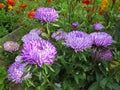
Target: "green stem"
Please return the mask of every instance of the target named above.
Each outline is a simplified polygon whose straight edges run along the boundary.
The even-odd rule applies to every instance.
[[[49,24],[48,22],[47,24],[47,28],[48,38],[50,35]]]

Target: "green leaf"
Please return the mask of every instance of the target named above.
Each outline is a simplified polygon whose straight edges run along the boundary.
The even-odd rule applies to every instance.
[[[115,78],[118,83],[120,82],[120,75],[118,74],[116,74]]]
[[[108,82],[107,87],[111,90],[112,90],[112,83],[110,82]]]
[[[39,86],[35,89],[38,90],[45,90],[45,87],[43,86]]]
[[[98,82],[94,82],[88,89],[89,90],[100,90],[100,88]]]
[[[49,65],[45,65],[53,72],[55,72],[53,68]]]
[[[46,74],[48,74],[47,68],[45,64],[43,67],[45,71]]]
[[[109,82],[107,85],[107,87],[111,90],[120,90],[120,85],[116,83],[112,82]]]
[[[109,80],[108,78],[105,78],[100,81],[100,86],[103,88],[105,88],[106,85]]]
[[[0,66],[0,84],[3,84],[4,80],[7,78],[7,74],[6,70],[4,66]]]
[[[54,90],[62,90],[62,89],[58,87],[54,87]]]
[[[83,59],[87,62],[86,56],[83,54],[82,55]]]
[[[26,79],[28,86],[32,86],[35,87],[34,83],[32,83],[34,82],[29,79]]]
[[[60,27],[60,25],[53,23],[52,25],[56,27]]]
[[[113,83],[112,86],[114,90],[120,90],[120,85],[116,84],[118,83]]]
[[[78,74],[77,76],[75,73],[74,78],[77,84],[79,84],[79,79]]]
[[[0,47],[1,48],[2,48],[1,44]]]
[[[6,78],[1,78],[0,76],[0,84],[4,84],[3,83],[5,79]]]
[[[4,90],[3,87],[4,89],[4,85],[2,84],[0,84],[0,90]]]

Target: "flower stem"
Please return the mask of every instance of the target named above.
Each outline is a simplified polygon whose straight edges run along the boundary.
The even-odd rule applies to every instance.
[[[48,38],[50,35],[49,24],[48,22],[47,24],[47,28]]]

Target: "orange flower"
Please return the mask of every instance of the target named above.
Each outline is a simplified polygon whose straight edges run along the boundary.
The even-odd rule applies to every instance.
[[[10,5],[15,5],[15,0],[7,0],[7,4]]]
[[[115,68],[119,66],[120,64],[118,61],[113,61],[113,64],[110,64],[110,68],[111,70],[114,66]],[[120,74],[120,70],[118,70],[119,75]]]
[[[52,3],[52,0],[48,0],[49,3]]]
[[[117,61],[113,61],[113,63],[117,66],[119,66],[119,62]]]
[[[5,4],[4,3],[0,3],[0,9],[5,7]]]
[[[120,7],[118,7],[118,11],[120,11]]]
[[[21,3],[20,8],[26,8],[27,6],[27,4],[22,4]]]
[[[30,18],[34,18],[35,11],[30,11],[28,14],[29,19]]]
[[[10,11],[14,8],[13,7],[12,5],[9,5],[8,8]]]
[[[107,0],[103,0],[100,7],[103,11],[104,10],[109,6],[109,1]]]

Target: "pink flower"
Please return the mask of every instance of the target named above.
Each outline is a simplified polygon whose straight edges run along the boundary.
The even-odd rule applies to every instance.
[[[12,53],[13,51],[17,51],[19,48],[19,44],[16,42],[10,41],[8,41],[4,43],[4,50],[5,50]]]

